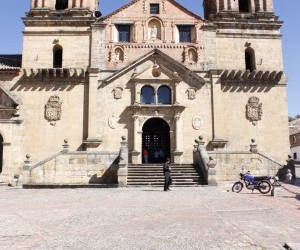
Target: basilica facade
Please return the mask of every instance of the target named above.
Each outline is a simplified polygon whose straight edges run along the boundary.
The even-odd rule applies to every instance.
[[[118,182],[118,178],[126,186],[127,165],[145,164],[144,149],[148,151],[150,164],[157,163],[154,152],[162,149],[164,157],[170,157],[173,164],[202,164],[207,179],[212,174],[217,181],[232,180],[241,169],[250,169],[258,173],[268,173],[276,171],[289,153],[289,139],[286,91],[286,78],[283,71],[282,40],[280,29],[283,23],[274,13],[273,0],[199,0],[199,8],[203,5],[205,17],[200,17],[173,0],[133,0],[105,17],[100,16],[101,4],[96,0],[31,0],[31,8],[22,19],[25,25],[22,55],[2,55],[0,61],[0,88],[1,92],[0,127],[2,146],[1,179],[10,182],[17,177],[24,183],[48,184],[75,183],[89,183],[92,177],[102,182],[106,173],[116,173],[116,178],[108,178],[108,182]],[[214,161],[214,172],[208,169],[208,161]]]

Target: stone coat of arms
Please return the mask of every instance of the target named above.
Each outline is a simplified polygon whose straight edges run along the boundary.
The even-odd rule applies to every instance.
[[[61,115],[62,109],[61,110],[62,105],[62,101],[61,103],[59,97],[55,95],[50,97],[46,105],[45,106],[45,118],[52,124],[50,125],[55,125],[56,121],[60,120],[61,119]]]
[[[250,97],[246,106],[246,116],[248,120],[252,122],[253,125],[256,125],[259,120],[261,120],[262,114],[262,103],[260,103],[260,101],[258,97]]]

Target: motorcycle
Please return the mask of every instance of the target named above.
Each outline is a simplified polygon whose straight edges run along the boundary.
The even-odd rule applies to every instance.
[[[271,189],[271,185],[270,180],[273,179],[269,176],[264,176],[256,177],[250,174],[249,170],[246,174],[242,173],[240,173],[240,181],[235,182],[232,187],[232,192],[240,193],[243,188],[245,183],[246,188],[253,191],[256,189],[260,192],[260,193],[265,194],[269,193]]]

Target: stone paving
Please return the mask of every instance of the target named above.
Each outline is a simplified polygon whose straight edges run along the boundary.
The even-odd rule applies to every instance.
[[[284,249],[283,245],[287,243],[295,249],[300,246],[300,197],[285,190],[280,198],[244,190],[239,194],[228,192],[223,188],[204,187],[184,188],[174,188],[169,192],[164,192],[159,188],[81,189],[57,189],[31,190],[16,188],[0,187],[0,249],[91,249],[154,250],[225,249]],[[290,185],[297,194],[300,187]]]

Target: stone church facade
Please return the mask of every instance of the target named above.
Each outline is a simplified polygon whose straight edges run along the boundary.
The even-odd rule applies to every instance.
[[[274,13],[272,0],[203,0],[205,18],[198,16],[173,0],[133,0],[105,17],[98,17],[98,0],[32,0],[30,10],[23,19],[25,25],[22,55],[6,55],[7,61],[1,61],[0,76],[1,103],[0,114],[0,131],[2,143],[2,180],[11,182],[16,175],[24,184],[88,184],[94,178],[95,183],[108,182],[126,185],[127,165],[144,164],[143,149],[148,148],[151,163],[155,163],[154,151],[159,148],[163,150],[165,157],[170,157],[173,164],[200,164],[208,181],[222,181],[235,179],[238,171],[250,169],[256,173],[274,174],[289,152],[289,138],[286,93],[286,78],[283,72],[282,41],[280,30],[282,23]]]

